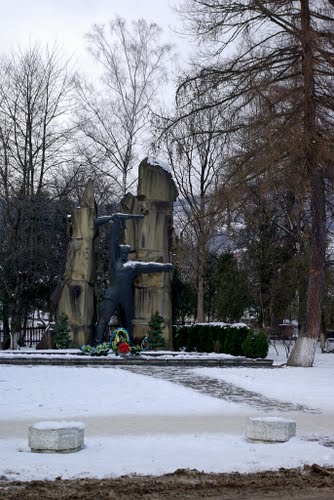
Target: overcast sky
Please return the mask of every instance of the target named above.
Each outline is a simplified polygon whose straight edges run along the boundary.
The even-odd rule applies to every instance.
[[[83,64],[85,49],[84,35],[94,23],[103,24],[117,15],[129,20],[144,18],[148,21],[155,22],[164,29],[166,38],[171,42],[176,42],[179,53],[182,45],[173,31],[179,23],[178,18],[171,6],[179,4],[181,0],[1,0],[0,53],[7,53],[19,46],[24,47],[30,42],[36,41],[54,43],[55,41],[77,60],[79,64]]]

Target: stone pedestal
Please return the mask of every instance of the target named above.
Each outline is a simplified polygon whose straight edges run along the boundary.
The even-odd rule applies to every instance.
[[[48,421],[44,422],[39,422],[28,428],[28,444],[32,452],[45,453],[69,453],[78,451],[84,447],[84,431],[85,427],[83,423],[79,422],[61,422]]]
[[[286,442],[292,437],[296,435],[296,421],[281,418],[271,417],[264,417],[262,418],[250,418],[246,430],[246,436],[249,440],[272,442]]]
[[[138,221],[126,221],[126,243],[131,246],[130,260],[165,263],[172,262],[173,216],[173,203],[176,199],[178,194],[175,184],[170,173],[154,159],[146,158],[139,166],[139,176],[137,196],[127,194],[122,201],[122,209],[124,213],[143,214],[145,219]],[[159,312],[166,321],[166,326],[163,332],[167,347],[172,347],[172,320],[171,287],[172,273],[152,273],[140,275],[134,282],[134,303],[135,317],[133,323],[133,335],[141,339],[148,331],[148,323],[155,312]]]

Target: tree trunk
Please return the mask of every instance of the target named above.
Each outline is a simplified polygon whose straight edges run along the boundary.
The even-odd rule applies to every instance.
[[[317,343],[320,334],[325,274],[324,272],[325,264],[325,236],[326,232],[325,223],[325,200],[323,179],[321,171],[317,169],[312,177],[311,208],[312,219],[311,232],[310,255],[310,266],[308,274],[307,300],[306,304],[305,323],[303,328],[289,357],[287,364],[290,366],[296,366],[309,367],[313,366],[315,351]]]
[[[289,357],[287,364],[291,366],[313,367],[316,346],[320,334],[325,274],[325,251],[326,235],[325,212],[325,195],[323,173],[317,158],[316,131],[316,115],[314,85],[314,70],[313,66],[314,60],[313,33],[310,21],[309,0],[301,0],[301,35],[303,51],[304,104],[305,165],[310,187],[311,230],[310,241],[310,265],[308,273],[307,301],[306,303],[305,324]]]
[[[203,323],[205,319],[204,316],[204,282],[203,271],[200,270],[199,275],[198,281],[197,300],[197,312],[196,323]]]
[[[205,321],[204,304],[204,285],[205,279],[204,275],[206,259],[206,247],[205,242],[204,231],[201,226],[199,237],[199,244],[198,267],[197,300],[197,313],[196,322],[201,323]],[[203,224],[201,220],[201,225]]]
[[[320,347],[322,352],[326,351],[325,350],[327,334],[326,320],[325,315],[323,310],[322,313],[321,323],[320,342]]]
[[[20,301],[16,299],[13,308],[12,306],[11,319],[12,317],[11,321],[10,344],[10,349],[15,350],[17,350],[19,346],[19,344],[18,344],[21,332],[21,312]]]
[[[1,347],[1,349],[8,349],[8,347],[10,343],[10,333],[9,318],[10,314],[9,309],[9,305],[8,298],[6,297],[3,302],[3,341]]]

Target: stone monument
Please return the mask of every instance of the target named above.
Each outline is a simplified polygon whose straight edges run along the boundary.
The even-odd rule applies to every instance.
[[[131,248],[130,259],[137,261],[163,263],[172,262],[173,230],[173,203],[177,197],[178,193],[174,182],[167,166],[153,158],[146,158],[139,164],[139,177],[137,195],[127,194],[123,199],[121,205],[124,212],[136,214],[141,214],[145,216],[143,220],[135,221],[127,220],[125,241]],[[133,327],[133,336],[141,338],[146,335],[148,328],[148,323],[155,312],[159,312],[165,320],[166,324],[163,334],[168,348],[172,348],[172,332],[171,273],[152,273],[138,275],[134,282],[134,306],[135,316],[132,323]]]
[[[139,180],[137,196],[129,194],[124,197],[121,206],[125,213],[108,216],[97,217],[92,180],[88,181],[79,207],[75,209],[69,224],[70,237],[64,274],[53,298],[56,308],[56,320],[62,312],[68,317],[71,330],[71,347],[78,347],[84,344],[96,343],[102,341],[110,318],[118,306],[121,313],[121,319],[134,337],[142,338],[146,335],[152,314],[159,311],[166,323],[164,334],[167,347],[172,347],[171,272],[172,268],[171,261],[173,226],[172,221],[173,205],[178,193],[169,171],[160,163],[153,159],[147,158],[139,166]],[[96,324],[96,297],[95,293],[96,269],[94,241],[98,234],[98,226],[112,221],[109,245],[109,286],[99,307],[99,318]],[[121,245],[121,234],[125,220],[126,224],[125,238],[128,245]],[[126,261],[131,248],[131,261]]]
[[[94,241],[98,233],[96,220],[97,213],[93,189],[93,184],[90,179],[87,184],[79,207],[75,209],[69,223],[70,238],[67,253],[65,270],[60,284],[56,293],[56,319],[62,312],[68,316],[71,330],[71,346],[76,347],[90,343],[93,339],[96,316],[95,284],[96,278],[96,268],[94,248]]]

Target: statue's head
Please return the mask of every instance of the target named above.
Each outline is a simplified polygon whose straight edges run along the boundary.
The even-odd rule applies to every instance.
[[[123,263],[127,262],[128,261],[128,257],[131,247],[128,245],[120,245],[120,258]]]

